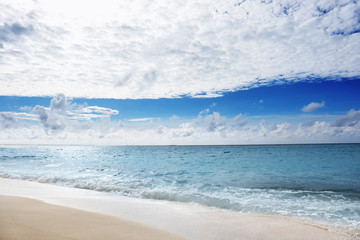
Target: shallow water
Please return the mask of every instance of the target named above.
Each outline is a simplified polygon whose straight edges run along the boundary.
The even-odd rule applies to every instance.
[[[360,225],[360,144],[341,144],[339,145],[277,145],[255,146],[94,146],[4,146],[0,148],[0,176],[4,177],[35,181],[107,192],[139,198],[160,199],[183,202],[194,202],[210,206],[243,212],[287,216],[313,221],[320,223],[359,229]]]

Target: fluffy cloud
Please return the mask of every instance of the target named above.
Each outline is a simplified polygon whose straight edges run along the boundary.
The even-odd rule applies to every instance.
[[[0,112],[0,142],[8,143],[79,144],[109,144],[113,145],[124,144],[231,144],[288,143],[310,143],[333,142],[360,142],[360,110],[352,110],[336,118],[332,117],[326,120],[326,116],[322,116],[321,120],[308,120],[305,117],[304,122],[287,122],[280,120],[265,120],[258,116],[254,118],[240,114],[234,117],[223,116],[218,112],[212,111],[211,108],[203,110],[193,119],[185,119],[180,116],[163,119],[159,118],[153,118],[131,119],[134,121],[128,121],[115,120],[112,116],[118,114],[117,110],[96,106],[83,106],[74,104],[63,95],[59,94],[52,99],[49,106],[36,106],[32,108],[22,108],[25,112]],[[296,121],[303,121],[301,117]]]
[[[70,131],[74,131],[76,132],[82,129],[88,130],[92,128],[98,128],[100,123],[101,132],[107,132],[110,128],[109,126],[110,116],[118,114],[117,110],[95,106],[86,106],[88,107],[72,105],[65,96],[64,94],[57,94],[51,101],[49,107],[36,105],[33,109],[24,108],[24,110],[28,110],[30,112],[0,112],[0,126],[5,130],[13,128],[28,128],[41,127],[30,123],[28,121],[34,122],[38,121],[47,135],[58,135],[63,132]],[[95,125],[94,119],[99,119],[103,119]],[[119,127],[122,125],[118,123],[115,126]]]
[[[334,121],[333,126],[338,127],[353,127],[360,124],[360,111],[351,110],[345,115],[340,117]]]
[[[0,115],[0,126],[3,128],[13,128],[18,126],[18,121],[16,117],[16,114],[11,112],[1,112]]]
[[[245,119],[242,114],[240,114],[236,116],[233,119],[232,124],[232,128],[235,129],[239,129],[243,127],[248,122]]]
[[[225,130],[226,122],[226,118],[222,116],[217,112],[214,112],[210,115],[206,116],[205,120],[206,126],[206,130],[211,131],[209,132],[217,131],[221,131]]]
[[[325,106],[325,102],[323,101],[320,103],[316,102],[312,102],[302,108],[302,111],[305,112],[312,112],[316,110]]]
[[[223,1],[208,0],[204,1],[180,1],[158,0],[153,1],[137,0],[114,1],[108,0],[100,1],[70,0],[56,1],[40,0],[36,1],[4,0],[0,4],[0,95],[41,96],[52,96],[61,91],[71,97],[100,98],[168,98],[186,96],[199,97],[218,97],[224,92],[292,81],[304,81],[319,78],[335,79],[356,77],[360,76],[360,33],[359,20],[360,2],[349,0],[340,1],[308,0],[265,1],[261,0]]]

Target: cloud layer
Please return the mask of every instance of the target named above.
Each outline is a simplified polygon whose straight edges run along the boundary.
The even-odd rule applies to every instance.
[[[200,97],[215,97],[225,92],[265,85],[319,78],[335,79],[360,76],[360,2],[347,0],[342,1],[306,0],[266,0],[218,1],[213,0],[199,1],[137,0],[113,1],[109,0],[99,1],[71,0],[55,1],[41,0],[35,1],[5,0],[0,3],[0,95],[37,96],[52,96],[60,92],[70,97],[101,98],[170,98],[183,96]]]
[[[199,111],[199,115],[191,119],[184,119],[180,117],[169,116],[168,118],[149,118],[116,120],[110,116],[118,115],[118,111],[103,107],[72,104],[62,93],[52,99],[49,106],[36,106],[32,108],[26,108],[21,112],[0,112],[0,143],[22,144],[26,143],[37,144],[101,144],[110,145],[133,144],[143,144],[147,145],[160,144],[245,144],[296,143],[351,142],[360,142],[360,110],[350,110],[346,114],[336,116],[326,119],[326,115],[316,117],[311,120],[295,116],[300,121],[294,122],[288,122],[280,120],[267,121],[260,117],[252,118],[240,113],[233,117],[223,116],[220,112],[212,111],[211,108]]]

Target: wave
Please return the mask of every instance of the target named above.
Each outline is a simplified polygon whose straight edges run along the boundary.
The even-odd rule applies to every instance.
[[[213,186],[211,190],[209,184],[205,187],[207,190],[198,186],[185,186],[181,188],[172,186],[157,186],[144,182],[108,182],[97,179],[80,178],[76,179],[69,178],[37,176],[0,174],[1,177],[33,181],[70,187],[98,191],[107,193],[131,197],[201,204],[203,205],[240,212],[293,217],[309,221],[316,221],[324,224],[328,224],[345,227],[352,229],[360,229],[360,207],[358,203],[360,199],[360,195],[356,193],[344,193],[328,191],[321,191],[278,189],[240,188]]]
[[[60,147],[22,147],[0,149],[0,176],[105,192],[109,194],[130,196],[130,197],[194,203],[241,212],[288,216],[349,227],[360,228],[360,197],[359,172],[360,162],[358,146],[334,146],[239,146],[165,147]]]

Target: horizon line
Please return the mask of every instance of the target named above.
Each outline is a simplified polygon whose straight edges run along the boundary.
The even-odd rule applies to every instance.
[[[121,144],[117,145],[111,144],[108,145],[104,144],[39,144],[23,143],[25,144],[8,143],[0,144],[0,146],[87,146],[110,147],[120,147],[124,146],[125,148],[126,146],[133,147],[131,146],[138,147],[159,147],[180,146],[178,147],[187,146],[275,146],[298,145],[343,145],[360,144],[360,142],[350,142],[340,143],[342,142],[336,143],[329,143],[323,142],[325,143],[270,143],[248,144],[167,144],[169,145],[163,144]]]

